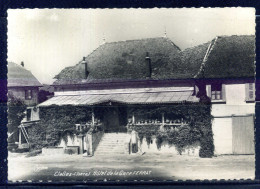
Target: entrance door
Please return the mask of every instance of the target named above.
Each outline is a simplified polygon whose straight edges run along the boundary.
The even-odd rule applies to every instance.
[[[233,153],[236,154],[254,154],[254,120],[253,116],[249,116],[245,117],[233,117],[232,120],[232,136],[233,134],[232,140],[233,146]]]
[[[105,129],[105,132],[126,132],[127,116],[126,112],[126,108],[122,107],[107,107],[104,112],[103,117]]]
[[[106,108],[104,114],[104,118],[105,132],[118,132],[119,128],[119,122],[118,109],[114,107],[110,107],[112,108]]]

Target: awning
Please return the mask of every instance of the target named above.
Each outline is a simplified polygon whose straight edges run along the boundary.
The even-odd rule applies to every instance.
[[[193,90],[183,90],[185,91],[177,90],[172,91],[168,90],[159,92],[160,91],[148,91],[140,92],[140,90],[136,93],[132,91],[127,92],[127,90],[119,93],[115,93],[115,91],[111,90],[111,93],[107,92],[102,94],[102,92],[98,93],[97,92],[93,93],[89,92],[85,94],[69,95],[61,95],[55,96],[48,100],[38,105],[42,106],[59,105],[59,106],[66,105],[95,105],[110,102],[115,102],[125,104],[168,104],[172,103],[193,102],[199,102],[199,98],[193,95]]]

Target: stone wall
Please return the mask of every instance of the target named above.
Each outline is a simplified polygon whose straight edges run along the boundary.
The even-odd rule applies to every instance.
[[[84,152],[87,152],[88,155],[94,155],[94,153],[104,133],[102,132],[104,131],[98,131],[100,132],[92,133],[87,133],[84,137]],[[67,135],[67,140],[65,143],[64,139],[61,139],[59,145],[56,147],[61,147],[65,149],[65,148],[69,146],[72,147],[79,147],[80,145],[79,140],[76,135],[70,136],[71,135]]]
[[[102,137],[104,133],[103,131],[98,131],[100,132],[92,133],[92,155],[94,155],[94,153]]]

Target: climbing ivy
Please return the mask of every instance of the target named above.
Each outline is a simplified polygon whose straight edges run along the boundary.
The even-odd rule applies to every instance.
[[[128,131],[134,130],[139,133],[138,134],[138,135],[141,142],[142,142],[144,137],[145,139],[146,137],[147,145],[150,145],[151,137],[156,135],[158,132],[160,125],[152,125],[152,124],[148,126],[146,125],[128,125]]]
[[[12,92],[8,92],[8,104],[7,102],[8,108],[8,123],[7,125],[8,131],[11,135],[12,136],[8,137],[8,142],[13,143],[18,141],[18,127],[21,123],[22,119],[25,117],[26,106],[27,107],[24,102],[24,101],[14,96]]]
[[[166,141],[171,145],[175,146],[180,154],[181,154],[186,147],[198,142],[200,143],[200,151],[199,153],[200,157],[212,157],[214,154],[214,149],[212,127],[211,104],[207,103],[190,104],[185,104],[163,106],[151,106],[148,108],[144,107],[132,108],[131,112],[137,115],[141,115],[146,113],[152,115],[158,115],[163,113],[169,118],[173,120],[182,120],[188,124],[176,127],[177,128],[172,129],[166,126],[162,129],[160,129],[160,125],[155,125],[151,124],[147,126],[148,125],[128,125],[128,128],[136,130],[139,134],[140,138],[146,137],[148,140],[148,144],[151,136],[155,136],[158,149],[160,149],[163,142]]]
[[[40,149],[47,146],[53,146],[57,145],[62,137],[66,143],[68,135],[76,134],[77,132],[75,129],[75,124],[85,124],[86,122],[91,120],[91,109],[87,107],[83,106],[72,106],[68,105],[63,107],[58,106],[42,107],[40,110],[40,121],[33,126],[28,130],[29,138],[31,145],[32,149]],[[85,131],[87,132],[89,128]]]
[[[145,137],[147,139],[147,143],[150,144],[151,137],[154,136],[157,138],[157,147],[160,148],[162,143],[166,141],[170,144],[176,146],[179,153],[181,154],[186,147],[195,143],[200,142],[200,151],[199,153],[200,157],[212,157],[214,153],[213,136],[211,123],[212,119],[211,112],[211,104],[207,103],[199,103],[193,104],[185,103],[181,104],[158,106],[141,106],[129,108],[129,113],[133,112],[137,115],[141,115],[147,113],[151,116],[155,116],[158,117],[162,113],[173,120],[182,120],[188,124],[171,129],[166,126],[161,129],[161,124],[150,124],[149,126],[145,125],[128,125],[129,130],[133,129],[137,131],[141,140]],[[91,108],[84,106],[72,106],[68,105],[63,107],[58,106],[42,107],[40,110],[40,122],[33,126],[28,131],[32,147],[32,148],[37,149],[47,146],[55,146],[61,139],[66,137],[68,133],[75,133],[75,124],[85,124],[86,122],[91,120]]]

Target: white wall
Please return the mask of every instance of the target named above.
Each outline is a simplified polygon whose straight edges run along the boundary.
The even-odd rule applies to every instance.
[[[212,104],[212,110],[211,114],[214,117],[212,125],[213,135],[214,140],[215,152],[216,155],[225,154],[233,154],[232,145],[232,115],[237,116],[251,114],[255,114],[255,103],[246,103],[246,89],[245,84],[227,84],[225,88],[226,90],[226,104]]]
[[[27,107],[26,112],[24,113],[26,113],[24,118],[23,118],[22,122],[35,121],[36,121],[40,120],[39,115],[39,107],[35,106],[31,107]],[[30,120],[27,120],[27,110],[30,109],[31,111]]]
[[[215,118],[213,121],[212,125],[213,135],[215,150],[214,154],[218,155],[221,154],[232,154],[232,118]]]
[[[245,101],[246,97],[246,93],[245,84],[227,84],[226,87],[226,103],[224,104],[212,104],[212,115],[215,117],[224,116],[239,115],[254,114],[255,112],[255,103],[248,103]]]
[[[39,120],[39,108],[37,107],[32,107],[31,110],[31,119],[32,121]]]

